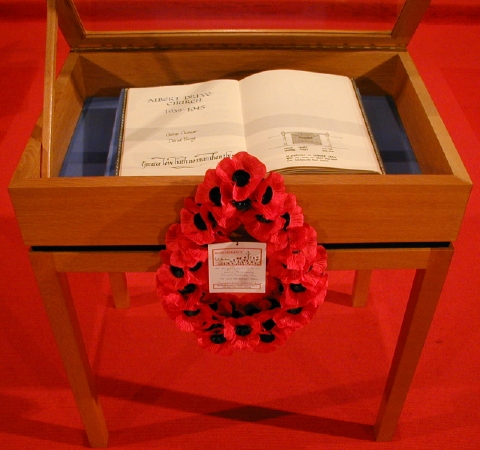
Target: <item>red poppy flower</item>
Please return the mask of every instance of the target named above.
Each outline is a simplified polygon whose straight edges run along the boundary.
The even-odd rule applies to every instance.
[[[217,223],[211,213],[207,208],[197,204],[192,198],[187,198],[185,201],[185,207],[180,212],[180,221],[182,233],[189,239],[199,245],[209,244],[210,243],[215,242],[216,236],[215,230]]]
[[[207,293],[201,300],[204,307],[209,309],[212,318],[218,321],[223,322],[224,319],[232,316],[233,309],[232,305],[235,304],[236,297],[235,295],[226,293],[221,296],[216,294],[214,295]]]
[[[255,204],[255,208],[264,218],[278,220],[285,212],[285,206],[284,206],[287,196],[282,176],[276,172],[271,172],[266,178],[261,181],[257,189],[253,198]]]
[[[163,263],[161,267],[157,271],[157,283],[160,283],[173,290],[181,290],[188,284],[195,284],[202,285],[208,283],[208,264],[205,262],[199,261],[191,267],[183,264],[182,266],[174,266],[171,262],[171,252],[167,250],[160,251],[160,253]]]
[[[312,319],[315,313],[318,308],[311,304],[307,304],[306,306],[288,309],[283,309],[279,310],[275,316],[275,320],[279,325],[279,326],[287,329],[295,330],[301,328],[311,322]]]
[[[312,303],[314,306],[318,306],[323,302],[325,298],[327,293],[328,283],[328,278],[327,274],[323,274],[320,278],[316,288],[316,295],[314,299],[313,298]]]
[[[306,223],[302,227],[290,228],[285,232],[279,233],[280,239],[278,239],[279,243],[274,245],[272,251],[276,254],[276,258],[285,263],[289,269],[301,270],[308,264],[314,261],[317,254],[317,236],[315,230]]]
[[[237,319],[233,318],[226,319],[224,323],[225,326],[224,335],[232,344],[233,348],[240,350],[247,349],[251,350],[257,345],[260,339],[259,334],[261,327],[260,323],[254,318],[250,316],[245,316]]]
[[[325,273],[325,267],[324,260],[320,255],[324,252],[319,251],[320,254],[313,263],[308,262],[300,269],[288,269],[286,265],[277,260],[270,260],[267,268],[268,273],[280,280],[283,285],[287,286],[291,284],[301,284],[307,289],[316,291],[318,283],[326,284],[327,275]],[[324,247],[318,246],[319,249]]]
[[[198,305],[196,308],[190,309],[180,309],[174,305],[168,304],[164,304],[164,308],[169,318],[173,320],[178,328],[182,331],[188,332],[192,332],[198,329],[200,329],[205,321],[208,320],[208,313]]]
[[[232,186],[232,197],[235,202],[242,202],[250,197],[266,174],[266,166],[256,158],[250,155],[246,152],[240,152],[232,157],[221,160],[216,169],[218,175],[224,183]]]
[[[281,302],[284,306],[293,308],[306,305],[315,301],[317,294],[316,288],[312,289],[307,289],[303,284],[299,283],[292,283],[284,286],[284,291],[281,297]]]
[[[284,226],[284,222],[282,218],[278,216],[272,219],[268,219],[263,215],[259,213],[256,209],[252,209],[241,215],[241,220],[248,234],[255,238],[258,242],[266,242]]]
[[[327,266],[327,259],[328,259],[326,250],[322,245],[318,245],[317,248],[317,253],[314,262],[315,266],[316,264],[317,270],[323,272],[326,270]]]
[[[197,341],[199,346],[215,354],[224,356],[228,356],[232,354],[234,349],[231,342],[226,339],[221,329],[209,331],[205,331],[197,333]]]
[[[197,188],[195,196],[195,203],[205,205],[212,214],[220,227],[228,229],[239,227],[229,223],[233,221],[238,223],[234,216],[238,216],[238,210],[232,205],[232,194],[233,186],[223,182],[214,169],[208,169],[205,175],[204,181]]]
[[[158,286],[158,293],[164,305],[166,305],[172,309],[183,310],[194,310],[198,308],[203,294],[203,290],[201,286],[190,284],[185,286],[182,290],[170,290],[161,285]]]
[[[270,293],[267,288],[267,294],[247,294],[237,301],[238,309],[244,315],[253,317],[261,323],[265,321],[272,316],[272,310],[280,306],[279,301],[275,299],[279,296],[278,291],[274,294],[272,288]],[[278,290],[278,284],[276,283],[277,288]]]
[[[298,283],[291,283],[286,285],[284,296],[285,304],[301,306],[310,303],[316,306],[322,303],[325,297],[328,283],[328,278],[327,274],[323,274],[318,279],[315,285],[308,289],[302,282]]]
[[[284,327],[280,327],[276,325],[269,331],[264,331],[260,333],[260,340],[258,344],[254,349],[254,351],[262,353],[269,353],[275,351],[276,348],[285,344],[289,335],[295,330]]]
[[[295,195],[288,194],[284,204],[284,212],[282,215],[285,221],[285,230],[289,229],[303,226],[304,222],[304,218],[303,214],[302,209],[297,203]]]
[[[186,237],[181,230],[181,225],[177,223],[170,226],[166,234],[166,238],[165,238],[167,250],[171,251],[170,260],[170,264],[179,267],[185,267],[183,266],[194,267],[199,261],[206,262],[208,257],[208,252],[207,248],[199,245]]]

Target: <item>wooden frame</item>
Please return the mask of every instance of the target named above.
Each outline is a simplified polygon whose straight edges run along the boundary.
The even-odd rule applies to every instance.
[[[99,250],[85,249],[67,250],[53,250],[48,248],[31,250],[30,258],[51,326],[57,342],[91,447],[106,447],[108,442],[108,431],[95,387],[94,378],[88,359],[65,272],[146,272],[156,270],[159,264],[158,250],[127,250],[119,249]],[[379,441],[387,441],[392,438],[406,398],[430,326],[453,253],[453,248],[449,245],[432,248],[427,247],[401,248],[377,248],[329,249],[329,270],[417,269],[414,281],[376,421],[371,430],[372,437]]]
[[[154,271],[159,263],[158,249],[170,224],[177,221],[183,199],[192,195],[201,177],[109,177],[59,178],[58,173],[86,97],[116,95],[125,87],[193,82],[224,77],[239,78],[258,71],[281,68],[299,69],[347,75],[355,79],[362,93],[392,95],[422,171],[422,175],[309,175],[284,177],[289,190],[294,192],[308,222],[317,230],[319,241],[329,248],[329,269],[335,270],[355,269],[354,305],[365,305],[371,271],[378,269],[417,269],[415,278],[374,431],[376,440],[387,440],[392,437],[429,328],[453,252],[451,244],[457,237],[471,188],[471,182],[438,113],[406,48],[430,0],[407,0],[392,32],[329,32],[293,30],[114,32],[89,32],[84,29],[72,0],[48,0],[47,41],[44,112],[37,123],[10,184],[9,190],[25,244],[31,247],[30,257],[40,290],[91,446],[107,446],[108,435],[65,274],[71,271],[104,271],[110,274],[117,306],[128,307],[129,301],[124,272]],[[55,80],[57,25],[72,49]]]
[[[289,68],[341,74],[354,78],[363,94],[389,94],[394,98],[423,174],[370,177],[355,175],[285,176],[285,181],[294,191],[308,221],[317,231],[321,243],[380,242],[450,242],[456,239],[471,187],[471,182],[421,79],[405,47],[429,1],[407,1],[392,32],[377,40],[379,33],[333,33],[346,39],[343,48],[331,48],[331,33],[262,31],[222,32],[199,31],[140,33],[136,32],[102,33],[103,47],[97,48],[99,33],[85,32],[71,0],[49,0],[44,114],[31,138],[9,188],[24,240],[27,245],[160,245],[168,225],[176,220],[182,199],[193,193],[201,177],[117,177],[62,179],[57,177],[83,104],[87,97],[117,95],[123,87],[195,82],[218,78],[241,78],[250,73],[277,68]],[[57,15],[59,24],[70,45],[74,46],[53,86]],[[367,36],[372,45],[370,49],[361,49]],[[162,210],[145,207],[158,202],[162,203]],[[294,44],[285,45],[286,36],[294,38]],[[329,193],[318,201],[318,193]],[[248,39],[260,43],[252,47]]]
[[[56,82],[55,120],[52,128],[51,178],[40,177],[41,136],[42,122],[38,122],[9,188],[24,240],[27,245],[161,245],[168,225],[177,220],[182,198],[192,195],[201,177],[107,177],[61,178],[57,176],[85,98],[94,95],[113,95],[125,86],[197,81],[227,76],[234,77],[266,69],[284,67],[345,74],[354,77],[363,93],[388,93],[393,96],[422,170],[422,175],[391,175],[368,177],[358,175],[285,176],[285,181],[302,206],[307,221],[316,228],[321,243],[380,242],[450,242],[456,239],[471,187],[471,182],[421,79],[408,53],[404,51],[381,50],[369,51],[276,49],[238,49],[131,51],[110,50],[70,54]],[[154,204],[161,204],[162,208],[147,207]]]

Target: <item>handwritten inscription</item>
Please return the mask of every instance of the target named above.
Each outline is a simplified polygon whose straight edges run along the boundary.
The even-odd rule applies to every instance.
[[[166,137],[168,138],[168,143],[183,142],[191,142],[195,141],[196,137],[197,136],[193,136],[197,133],[197,130],[184,130],[180,132],[172,132],[166,133]]]
[[[218,152],[213,152],[197,154],[190,158],[184,156],[166,157],[152,157],[149,161],[143,160],[140,166],[144,169],[150,167],[170,167],[179,169],[193,167],[209,161],[217,161],[232,156],[232,152],[230,151],[220,153]]]
[[[202,98],[208,97],[212,94],[212,90],[208,92],[195,94],[191,94],[183,96],[177,96],[161,97],[151,98],[147,100],[147,103],[164,103],[168,106],[199,103],[204,99]]]

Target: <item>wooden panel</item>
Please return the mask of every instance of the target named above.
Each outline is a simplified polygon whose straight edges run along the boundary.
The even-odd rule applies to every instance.
[[[123,250],[102,251],[57,251],[52,253],[57,271],[62,272],[151,272],[155,272],[161,263],[159,251],[155,250],[133,250],[129,251]],[[328,270],[351,270],[358,269],[362,270],[385,269],[421,269],[427,266],[431,249],[425,248],[370,249],[336,249],[328,250]]]
[[[52,253],[55,261],[56,270],[60,272],[113,272],[120,273],[129,272],[133,273],[138,272],[155,272],[161,264],[161,259],[159,254],[159,250],[124,251],[120,250],[113,251],[57,251]]]
[[[42,133],[42,125],[43,119],[41,115],[34,127],[32,133],[22,154],[11,181],[10,186],[21,185],[26,180],[36,179],[40,177],[40,157]]]
[[[394,84],[398,53],[390,51],[327,51],[290,49],[286,50],[275,49],[271,50],[236,49],[208,50],[174,50],[134,51],[86,52],[82,53],[82,64],[87,96],[118,94],[123,87],[183,84],[222,78],[240,79],[253,73],[266,70],[287,68],[345,75],[359,80],[360,86],[372,93],[392,93]]]
[[[49,177],[51,173],[51,153],[52,139],[54,96],[54,86],[56,74],[56,63],[58,23],[54,0],[47,0],[47,6],[46,55],[45,60],[44,87],[43,117],[45,126],[42,131],[42,150],[41,173],[43,177]]]
[[[79,55],[70,52],[55,82],[53,95],[54,121],[52,129],[52,145],[50,157],[50,176],[57,176],[61,167],[85,100],[85,93],[82,70]],[[36,178],[40,176],[41,147],[43,127],[43,113],[36,124],[19,163],[17,167],[12,181],[23,179]]]
[[[466,182],[471,182],[469,177],[444,124],[430,97],[426,88],[410,56],[406,53],[399,54],[398,79],[403,80],[403,84],[395,98],[397,107],[411,143],[414,148],[417,158],[423,173],[453,173]]]
[[[51,158],[51,176],[58,176],[63,162],[72,136],[83,106],[85,98],[84,94],[81,68],[78,55],[70,54],[67,59],[61,72],[55,84],[55,99],[54,114],[55,120],[53,124]]]
[[[184,179],[177,177],[101,177],[84,179],[73,178],[69,179],[30,180],[17,185],[11,185],[10,190],[25,243],[29,245],[147,245],[162,243],[168,226],[178,220],[184,197],[191,196],[202,177]],[[295,195],[304,212],[306,221],[317,230],[319,243],[369,242],[452,241],[457,236],[470,187],[453,176],[409,176],[353,175],[293,176],[285,176],[286,188]]]
[[[389,32],[357,32],[353,31],[325,32],[292,30],[287,32],[267,30],[250,31],[214,30],[194,30],[190,31],[134,32],[103,32],[87,33],[86,39],[78,46],[86,49],[115,48],[172,49],[225,47],[274,48],[280,47],[293,48],[358,48],[362,49],[383,47],[387,48],[398,47],[405,47],[405,39],[394,40]]]
[[[84,38],[85,40],[86,33],[76,10],[73,0],[56,0],[56,5],[58,16],[59,26],[66,40],[71,48],[77,47]]]

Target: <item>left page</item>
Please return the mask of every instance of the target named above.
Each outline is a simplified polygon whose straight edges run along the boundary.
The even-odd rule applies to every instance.
[[[125,111],[119,168],[119,175],[129,176],[162,175],[204,175],[206,170],[215,167],[220,160],[245,149],[245,140],[238,81],[234,80],[215,80],[207,82],[185,85],[144,88],[131,88],[127,90]]]

